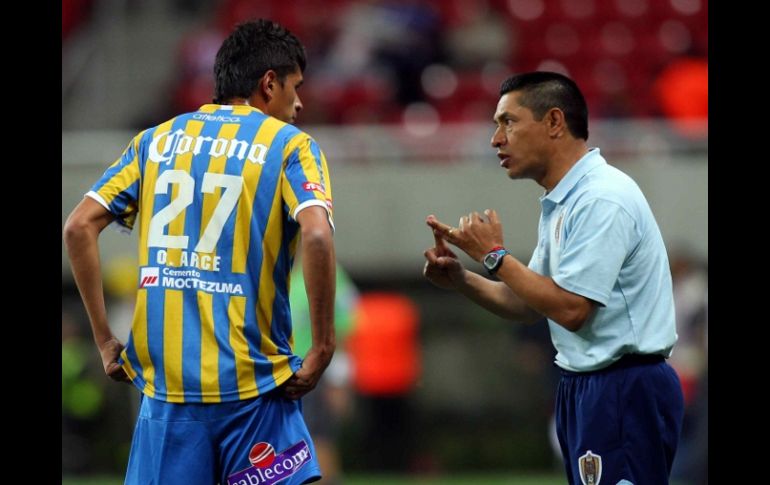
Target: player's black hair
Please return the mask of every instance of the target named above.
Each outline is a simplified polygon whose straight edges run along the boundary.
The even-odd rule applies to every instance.
[[[305,48],[293,34],[278,23],[263,18],[239,24],[236,28],[225,40],[217,53],[214,68],[215,84],[214,103],[221,104],[234,97],[249,98],[257,87],[260,80],[267,71],[272,69],[277,73],[278,81],[282,86],[287,75],[297,70],[304,71],[306,64]]]
[[[513,91],[520,91],[519,104],[531,110],[537,120],[541,120],[548,110],[555,107],[560,109],[564,114],[568,130],[576,138],[588,139],[588,110],[585,98],[575,82],[566,76],[553,72],[537,71],[512,76],[502,82],[500,90],[500,96]]]

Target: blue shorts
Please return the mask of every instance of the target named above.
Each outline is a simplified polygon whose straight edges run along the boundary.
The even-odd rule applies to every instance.
[[[279,482],[283,485],[296,485],[318,480],[321,476],[315,450],[302,415],[300,402],[284,398],[275,391],[262,396],[242,401],[213,404],[190,403],[184,404],[169,403],[143,396],[133,438],[125,485],[162,485],[173,484],[196,485],[268,485]]]
[[[633,356],[629,355],[607,368],[595,372],[576,373],[563,370],[557,393],[556,408],[557,433],[565,462],[568,479],[570,485],[605,484],[664,485],[669,483],[669,476],[681,430],[683,414],[683,397],[680,382],[674,370],[659,356]]]

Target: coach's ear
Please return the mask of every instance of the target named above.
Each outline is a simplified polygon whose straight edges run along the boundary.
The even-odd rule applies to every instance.
[[[547,124],[548,131],[550,138],[561,138],[566,129],[566,124],[564,112],[558,108],[552,108],[544,115],[544,120]]]

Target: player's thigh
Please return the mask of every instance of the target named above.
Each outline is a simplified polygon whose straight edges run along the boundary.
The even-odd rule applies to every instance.
[[[182,419],[174,420],[174,412],[163,408],[171,405],[144,397],[142,402],[133,437],[125,483],[129,485],[160,485],[174,483],[183,483],[187,485],[210,485],[217,482],[214,446],[210,441],[206,424],[202,422]]]

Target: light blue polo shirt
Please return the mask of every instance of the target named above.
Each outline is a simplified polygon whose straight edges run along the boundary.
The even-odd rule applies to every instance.
[[[557,350],[556,364],[564,369],[581,372],[602,369],[628,353],[657,354],[669,357],[677,337],[675,326],[672,284],[668,258],[660,231],[649,206],[639,187],[630,177],[607,163],[595,147],[577,162],[551,192],[540,197],[542,209],[539,225],[538,245],[528,265],[534,272],[552,277],[556,284],[569,291],[586,297],[598,303],[597,309],[578,332],[571,332],[549,319],[550,332],[553,344]]]

